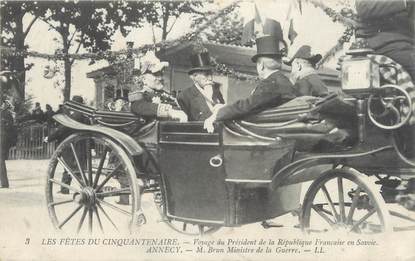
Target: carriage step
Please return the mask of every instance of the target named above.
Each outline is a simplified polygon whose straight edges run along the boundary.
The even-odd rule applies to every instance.
[[[261,221],[261,225],[264,226],[262,227],[266,229],[274,227],[283,227],[283,225],[279,224],[269,221],[263,221],[262,223]]]

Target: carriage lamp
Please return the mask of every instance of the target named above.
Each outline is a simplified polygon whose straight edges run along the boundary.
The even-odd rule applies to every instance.
[[[341,75],[342,89],[345,93],[353,95],[367,95],[374,89],[380,87],[380,82],[379,65],[375,63],[368,57],[365,55],[368,53],[368,49],[361,49],[348,52],[352,57],[343,61],[342,66]]]

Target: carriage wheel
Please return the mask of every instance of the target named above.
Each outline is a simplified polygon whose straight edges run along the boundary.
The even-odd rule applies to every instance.
[[[342,231],[347,232],[367,234],[377,233],[391,231],[392,227],[388,210],[384,201],[378,189],[368,179],[368,177],[352,169],[345,168],[330,170],[314,181],[309,188],[305,196],[300,221],[303,231],[308,233],[315,232]]]
[[[191,236],[204,235],[215,233],[217,231],[222,227],[218,226],[214,226],[190,223],[185,222],[171,219],[166,216],[164,210],[164,198],[161,192],[159,191],[154,193],[154,201],[157,208],[162,218],[162,222],[172,229],[182,234]]]
[[[130,232],[145,221],[144,217],[140,210],[140,188],[136,179],[134,166],[125,151],[111,139],[102,135],[94,133],[78,133],[70,136],[61,143],[53,155],[50,162],[47,176],[46,193],[47,206],[51,220],[55,228],[61,230],[80,233],[89,232]]]

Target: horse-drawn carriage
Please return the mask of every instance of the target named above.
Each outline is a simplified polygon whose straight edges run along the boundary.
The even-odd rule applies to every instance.
[[[339,229],[360,233],[373,233],[393,230],[391,217],[397,217],[409,224],[405,229],[413,227],[415,220],[408,216],[389,209],[388,203],[395,203],[414,192],[410,185],[401,189],[403,183],[415,175],[414,144],[408,144],[404,137],[413,137],[413,126],[408,124],[412,116],[412,98],[408,91],[396,85],[377,86],[372,66],[360,56],[343,65],[343,91],[350,96],[346,98],[332,95],[324,99],[293,106],[284,106],[260,113],[256,122],[243,121],[220,124],[213,133],[206,133],[201,122],[182,123],[167,121],[146,121],[131,113],[100,111],[69,101],[65,106],[68,113],[54,116],[59,123],[75,131],[59,145],[50,162],[47,179],[46,193],[49,215],[55,228],[81,232],[84,223],[88,223],[88,230],[121,230],[123,226],[129,230],[145,224],[148,218],[141,205],[141,197],[151,192],[163,221],[175,230],[187,234],[202,234],[216,231],[219,227],[233,227],[268,220],[293,211],[298,213],[301,228],[308,233]],[[326,131],[321,131],[322,126],[327,129],[327,119],[320,118],[338,107],[340,100],[345,107],[341,126],[334,121]],[[81,112],[89,121],[89,125],[74,121],[69,115],[74,112]],[[312,182],[301,204],[301,185],[308,180]],[[71,176],[72,183],[61,182],[60,175],[65,172]],[[59,187],[69,188],[70,194],[59,194]],[[334,142],[340,134],[348,133],[338,143]],[[410,197],[405,203],[409,209],[413,203]]]

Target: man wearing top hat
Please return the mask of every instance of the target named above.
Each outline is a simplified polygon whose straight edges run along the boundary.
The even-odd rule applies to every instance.
[[[327,95],[328,92],[328,88],[320,78],[315,68],[315,66],[322,57],[320,54],[312,54],[310,45],[302,45],[296,52],[293,56],[286,64],[291,66],[291,74],[290,79],[293,84],[295,88],[301,96],[314,96],[321,97]]]
[[[252,61],[256,63],[258,75],[261,80],[249,97],[237,101],[232,104],[221,106],[216,106],[214,110],[213,115],[206,120],[204,126],[209,132],[213,132],[213,123],[216,121],[222,121],[242,118],[245,116],[257,113],[266,109],[280,105],[289,101],[298,95],[289,79],[280,71],[282,63],[281,59],[283,55],[283,44],[282,37],[272,36],[265,36],[256,39],[257,54],[252,57]]]
[[[212,115],[212,111],[215,105],[220,104],[224,104],[224,100],[220,90],[220,84],[213,81],[212,72],[213,69],[210,62],[209,52],[205,51],[190,55],[190,59],[192,67],[188,72],[189,76],[193,80],[194,84],[180,93],[177,98],[179,104],[182,110],[184,110],[188,117],[189,121],[203,121]]]

